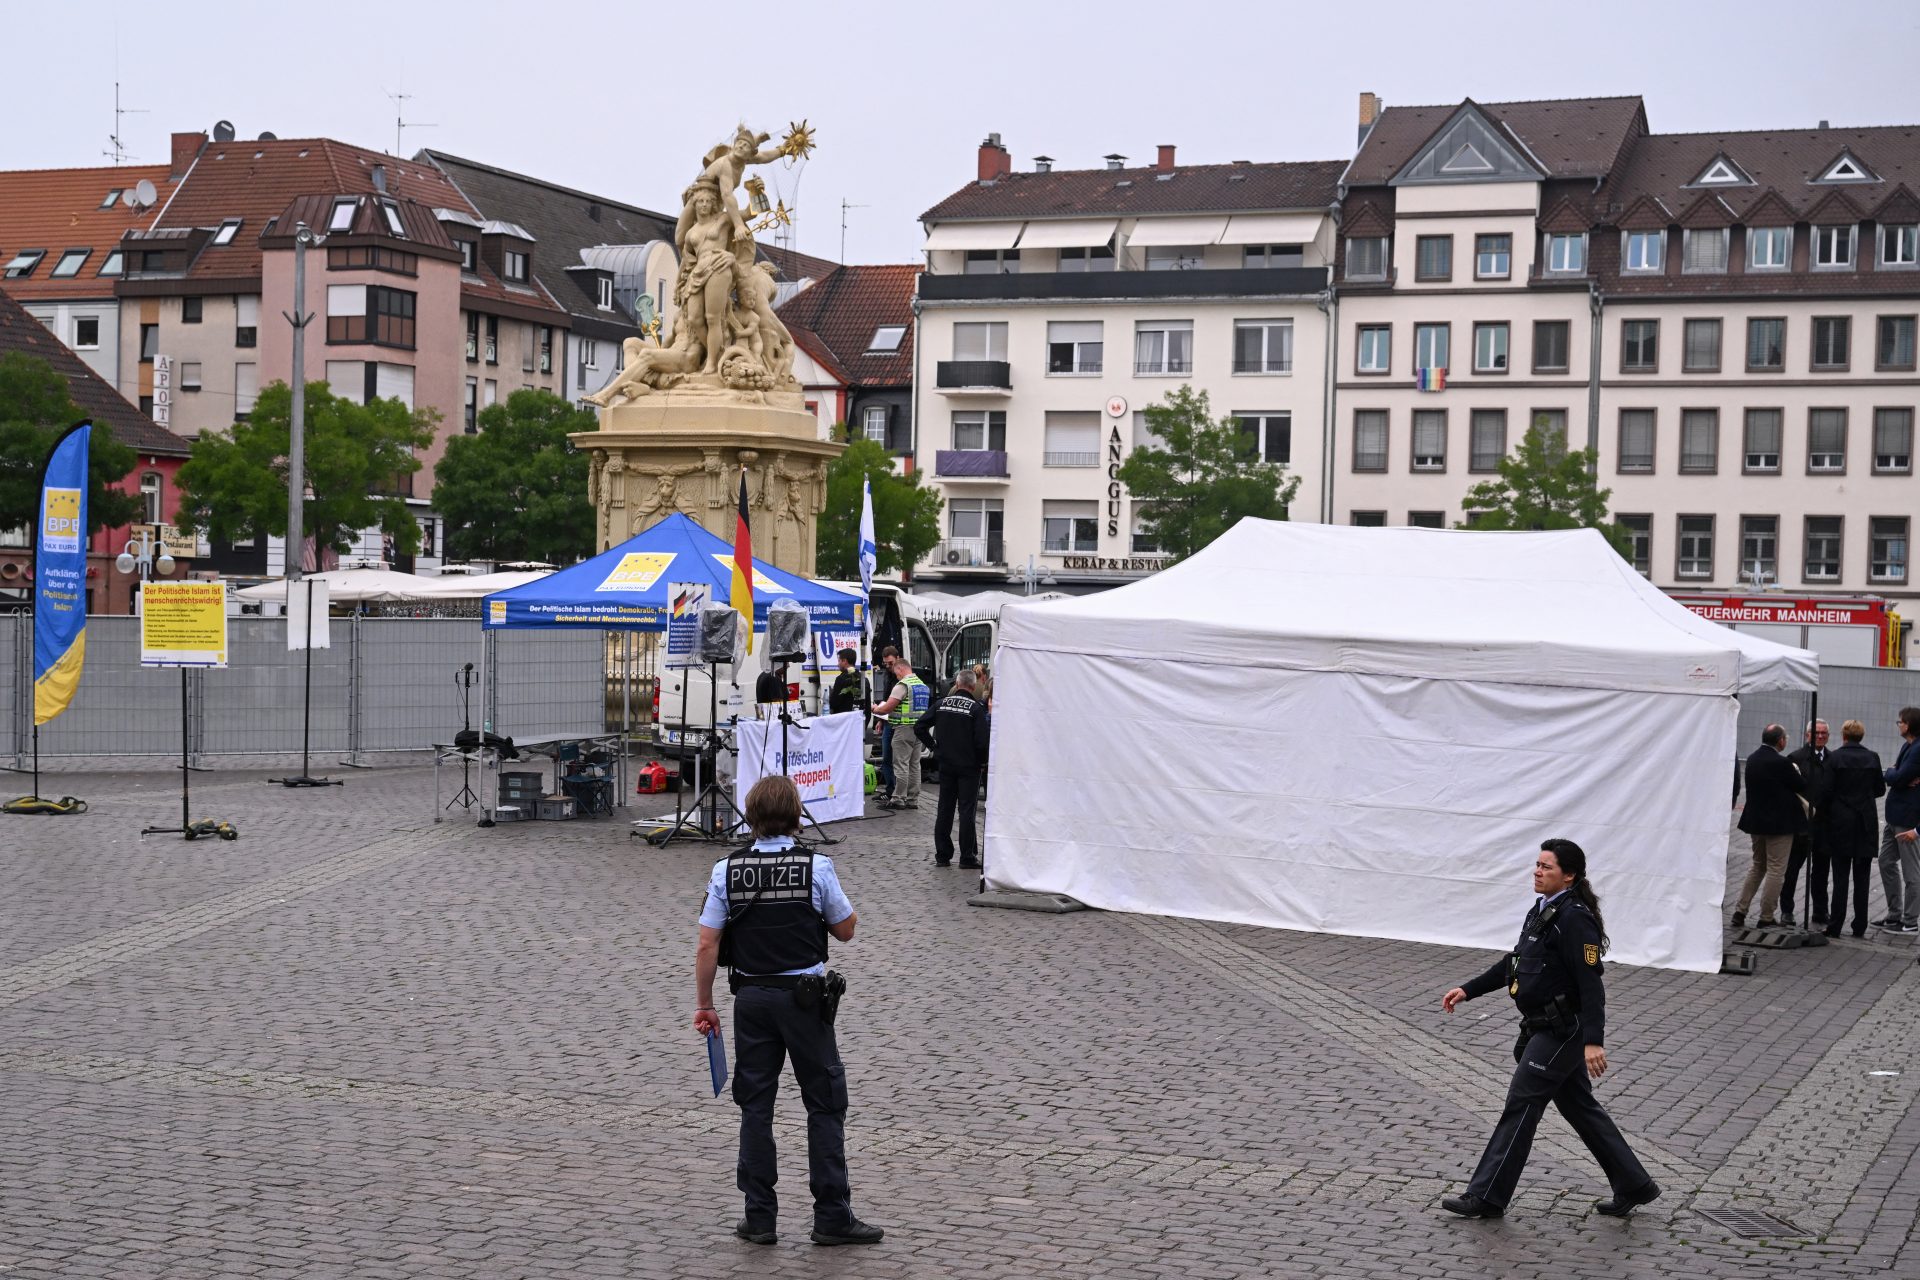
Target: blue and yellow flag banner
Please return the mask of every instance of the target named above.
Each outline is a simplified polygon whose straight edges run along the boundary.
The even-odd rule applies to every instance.
[[[34,544],[34,724],[44,724],[61,714],[71,704],[81,676],[85,646],[90,421],[71,427],[55,444],[43,471]]]

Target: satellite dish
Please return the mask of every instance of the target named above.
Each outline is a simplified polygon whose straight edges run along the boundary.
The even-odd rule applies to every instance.
[[[224,143],[233,141],[236,135],[235,127],[230,121],[220,120],[214,124],[212,133],[214,141]]]
[[[150,180],[142,179],[135,185],[134,192],[138,202],[135,207],[143,208],[152,206],[157,200],[157,190]]]
[[[139,205],[137,189],[131,187],[124,190],[120,201],[131,209],[137,209]]]
[[[263,132],[258,135],[258,141],[277,141],[277,135],[272,131]]]

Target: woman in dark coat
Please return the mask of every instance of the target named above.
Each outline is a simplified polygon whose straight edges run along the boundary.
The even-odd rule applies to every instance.
[[[1877,851],[1880,825],[1876,801],[1887,790],[1878,754],[1863,746],[1864,726],[1860,721],[1849,719],[1842,725],[1843,746],[1828,756],[1831,788],[1826,807],[1832,880],[1830,909],[1825,934],[1837,938],[1846,904],[1849,876],[1853,886],[1852,936],[1863,937],[1867,927],[1870,869]]]

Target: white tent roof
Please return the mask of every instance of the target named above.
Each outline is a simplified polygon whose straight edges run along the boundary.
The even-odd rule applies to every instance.
[[[1002,643],[1057,651],[1144,658],[1178,655],[1189,661],[1418,677],[1676,693],[1721,694],[1756,689],[1812,689],[1819,679],[1816,655],[1717,626],[1675,603],[1639,575],[1592,529],[1523,533],[1333,526],[1247,519],[1193,558],[1138,582],[1099,594],[1051,602],[1043,610],[1014,605],[1003,614]]]
[[[331,603],[403,603],[445,597],[434,593],[432,580],[397,571],[377,569],[336,569],[305,576],[326,580]],[[245,600],[285,603],[286,582],[282,579],[242,589],[233,594]]]
[[[421,588],[426,598],[441,599],[479,599],[495,592],[511,589],[546,577],[554,570],[535,570],[531,571],[503,571],[485,574],[439,576],[421,579]]]

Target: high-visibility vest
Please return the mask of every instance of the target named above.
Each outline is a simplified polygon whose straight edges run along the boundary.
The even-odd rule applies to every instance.
[[[900,725],[911,725],[926,713],[930,704],[930,690],[917,676],[910,674],[901,680],[907,691],[907,696],[888,716],[889,723]]]

